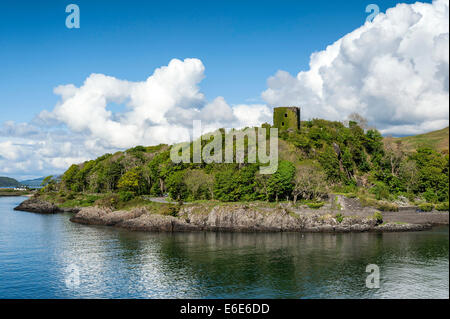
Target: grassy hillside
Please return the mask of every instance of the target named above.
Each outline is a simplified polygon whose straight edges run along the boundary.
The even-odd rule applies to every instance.
[[[428,147],[440,152],[442,151],[449,150],[449,127],[440,130],[434,131],[428,133],[412,136],[398,138],[404,145],[407,151],[411,152],[421,147]]]
[[[59,202],[74,205],[88,205],[119,206],[145,195],[160,196],[168,193],[172,199],[181,201],[214,200],[226,202],[249,201],[278,201],[282,200],[319,202],[327,198],[329,193],[345,193],[360,197],[365,204],[377,206],[381,209],[395,209],[388,201],[396,201],[399,196],[415,201],[424,201],[435,203],[448,201],[448,155],[429,148],[418,148],[414,153],[408,153],[395,141],[383,138],[377,130],[364,131],[356,122],[351,122],[346,126],[339,122],[316,119],[309,121],[304,121],[300,132],[280,132],[278,170],[272,175],[260,174],[258,163],[210,163],[173,163],[170,158],[170,145],[160,145],[147,147],[139,146],[113,154],[106,154],[94,160],[71,166],[64,174],[60,181],[48,179],[48,184],[40,193],[53,193]],[[270,124],[262,124],[266,129]],[[203,140],[202,147],[208,144]]]
[[[0,187],[19,187],[21,184],[16,180],[12,178],[6,177],[0,177]]]

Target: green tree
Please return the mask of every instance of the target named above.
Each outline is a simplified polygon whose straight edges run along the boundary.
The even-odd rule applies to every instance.
[[[292,189],[292,193],[294,204],[296,203],[298,196],[304,199],[320,199],[326,196],[327,190],[326,175],[322,171],[315,167],[311,166],[300,166],[296,168],[296,172],[294,180],[294,185]]]
[[[416,162],[412,160],[407,160],[402,162],[400,166],[399,172],[399,176],[402,182],[406,189],[407,193],[413,192],[417,190],[418,186],[419,177],[419,173]]]
[[[107,191],[113,191],[117,188],[119,180],[120,180],[123,169],[124,169],[122,164],[114,161],[109,163],[105,166],[104,173],[104,181],[106,188]],[[141,173],[141,170],[136,172]]]
[[[401,140],[395,139],[389,136],[384,139],[385,147],[385,156],[390,168],[392,176],[398,176],[400,166],[405,156],[404,149]]]
[[[323,152],[319,155],[319,161],[321,165],[324,169],[328,179],[331,181],[336,182],[341,180],[341,175],[338,156],[334,150],[331,146],[327,146]]]
[[[354,169],[354,161],[353,163],[351,152],[346,148],[342,151],[341,155],[341,159],[343,167],[345,170],[349,179],[353,177]]]
[[[423,193],[427,192],[427,194],[435,193],[437,200],[443,202],[448,201],[449,197],[449,169],[448,171],[449,163],[449,158],[448,154],[445,155],[437,152],[429,148],[419,148],[416,153],[411,156],[411,159],[416,161],[419,172],[418,192]]]
[[[214,176],[207,174],[202,170],[197,169],[195,170],[186,170],[184,177],[184,182],[190,195],[192,199],[196,200],[201,199],[209,199],[214,198]]]
[[[170,195],[172,199],[174,199],[178,201],[182,201],[184,199],[188,196],[188,192],[187,187],[184,181],[184,176],[185,172],[183,171],[176,171],[169,175],[166,181],[167,190],[168,190]]]
[[[82,190],[81,184],[78,178],[79,166],[75,164],[74,164],[69,167],[69,169],[62,175],[62,180],[66,188],[66,189],[78,192]]]
[[[41,186],[43,186],[42,190],[43,192],[50,191],[55,191],[56,187],[56,181],[53,177],[53,175],[51,175],[44,178],[41,184]]]
[[[268,202],[270,198],[268,184],[269,186],[269,180],[272,176],[268,174],[261,174],[257,173],[255,176],[255,188],[256,192],[260,195],[259,197]]]
[[[131,192],[135,195],[139,195],[144,193],[146,189],[145,181],[140,173],[140,169],[138,167],[132,169],[128,171],[119,179],[118,183],[118,187],[119,191],[124,192]]]
[[[374,129],[371,129],[367,131],[366,136],[365,143],[364,143],[368,153],[375,155],[376,154],[381,154],[384,152],[383,147],[383,138],[381,134],[378,130]]]
[[[232,201],[239,201],[239,196],[236,192],[236,186],[237,182],[235,178],[235,171],[231,168],[227,168],[227,169],[220,171],[215,175],[214,190],[215,198],[219,199],[219,200],[227,202]]]
[[[292,192],[293,184],[292,182],[295,174],[295,169],[294,165],[290,162],[283,160],[279,162],[278,169],[268,180],[268,193],[270,198],[278,202],[279,198],[284,198],[288,199]]]

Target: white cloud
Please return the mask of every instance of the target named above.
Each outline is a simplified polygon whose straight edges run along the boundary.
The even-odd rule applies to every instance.
[[[230,106],[222,96],[208,102],[197,86],[204,77],[204,67],[201,61],[197,59],[173,60],[168,65],[157,69],[145,81],[139,82],[125,81],[101,74],[91,74],[80,87],[70,84],[57,86],[54,91],[61,99],[52,111],[42,111],[32,123],[23,123],[5,122],[0,129],[0,135],[8,139],[2,146],[0,157],[0,173],[19,174],[24,171],[41,171],[40,175],[64,171],[71,164],[94,158],[107,152],[113,152],[138,145],[152,145],[160,143],[172,143],[190,139],[192,120],[202,120],[204,131],[212,131],[221,127],[239,127],[262,124],[260,121],[267,121],[268,107],[260,105],[246,105]],[[114,113],[109,108],[112,103],[126,105],[125,112]],[[35,159],[31,164],[30,158]]]
[[[204,133],[219,128],[254,126],[272,120],[272,106],[297,105],[302,106],[302,118],[317,117],[334,120],[342,120],[355,111],[365,116],[384,133],[401,134],[414,134],[441,128],[448,125],[449,81],[449,0],[441,0],[430,4],[416,3],[411,5],[401,4],[376,17],[372,23],[367,23],[330,45],[325,50],[311,54],[309,70],[299,72],[295,77],[281,70],[268,80],[268,89],[261,94],[267,104],[249,104],[229,105],[221,95],[208,102],[198,86],[204,77],[205,66],[199,59],[172,60],[167,66],[159,67],[144,81],[132,82],[101,74],[91,74],[80,87],[70,84],[57,86],[53,91],[61,99],[51,111],[42,111],[31,123],[0,122],[0,174],[27,178],[62,172],[71,164],[94,158],[105,153],[136,146],[178,142],[188,139],[193,120],[202,120]],[[111,106],[119,104],[124,106],[123,112],[113,112]]]
[[[400,4],[377,16],[372,23],[369,22],[338,40],[323,51],[312,53],[309,70],[300,72],[294,77],[284,71],[280,71],[268,80],[268,89],[261,95],[270,106],[283,105],[301,105],[303,119],[316,117],[339,120],[344,120],[351,112],[357,112],[367,117],[369,121],[384,133],[403,134],[414,134],[441,128],[448,125],[449,83],[449,0],[444,0],[426,4],[418,2],[412,5]]]
[[[257,104],[253,105],[241,104],[233,107],[233,114],[237,119],[239,124],[235,126],[240,128],[246,126],[250,127],[254,126],[258,126],[263,123],[272,123],[273,116],[272,109],[265,105]]]
[[[149,145],[163,142],[170,143],[189,138],[189,129],[192,125],[192,121],[200,119],[209,127],[214,129],[223,126],[240,123],[233,113],[233,108],[227,104],[223,97],[218,97],[208,104],[203,94],[199,91],[198,83],[204,78],[204,67],[201,61],[197,59],[187,59],[183,61],[174,58],[168,65],[157,69],[145,82],[130,82],[99,74],[92,74],[87,78],[82,86],[78,88],[71,84],[58,87],[53,91],[61,96],[61,101],[52,112],[42,112],[39,117],[44,120],[54,120],[66,124],[69,129],[77,133],[83,132],[88,134],[89,138],[98,140],[105,148],[127,148],[138,144]],[[125,104],[127,108],[125,112],[116,115],[107,108],[110,103]],[[259,105],[255,111],[261,110]]]
[[[7,142],[0,143],[0,158],[11,161],[12,160],[16,160],[19,156],[20,148],[15,145],[10,141],[5,141]]]

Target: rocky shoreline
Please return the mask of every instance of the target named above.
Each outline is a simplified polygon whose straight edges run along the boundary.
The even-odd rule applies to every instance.
[[[108,208],[93,207],[79,208],[61,208],[55,205],[36,198],[31,198],[19,205],[15,210],[49,214],[65,212],[73,213],[72,222],[88,225],[100,225],[117,227],[135,231],[172,232],[206,231],[247,232],[387,232],[416,231],[430,229],[435,222],[422,217],[419,223],[409,223],[401,222],[402,213],[398,213],[399,219],[389,217],[387,221],[379,225],[375,219],[366,211],[360,215],[355,212],[345,212],[342,220],[336,219],[336,212],[311,210],[301,210],[285,205],[279,205],[275,208],[263,207],[253,204],[208,205],[183,205],[177,213],[177,217],[169,215],[161,215],[157,211],[144,207],[135,208],[129,211],[114,211]],[[444,221],[438,224],[448,224],[448,213],[439,213],[444,217]]]
[[[78,213],[80,210],[80,208],[62,208],[49,202],[38,199],[33,197],[26,200],[16,207],[15,206],[14,210],[21,211],[37,213],[44,214],[52,214],[68,212],[71,213]]]

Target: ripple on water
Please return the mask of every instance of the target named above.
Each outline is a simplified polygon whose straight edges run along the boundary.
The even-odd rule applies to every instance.
[[[205,233],[170,234],[133,232],[107,227],[86,226],[70,223],[68,214],[44,215],[15,211],[11,209],[24,199],[16,197],[2,197],[0,201],[0,298],[445,298],[449,298],[448,227],[441,227],[425,232],[373,234],[369,233],[347,234],[314,234],[280,233],[271,234]],[[380,268],[380,289],[369,289],[365,287],[366,274],[365,269],[368,264],[377,264]],[[79,286],[65,283],[75,269],[79,271]]]

